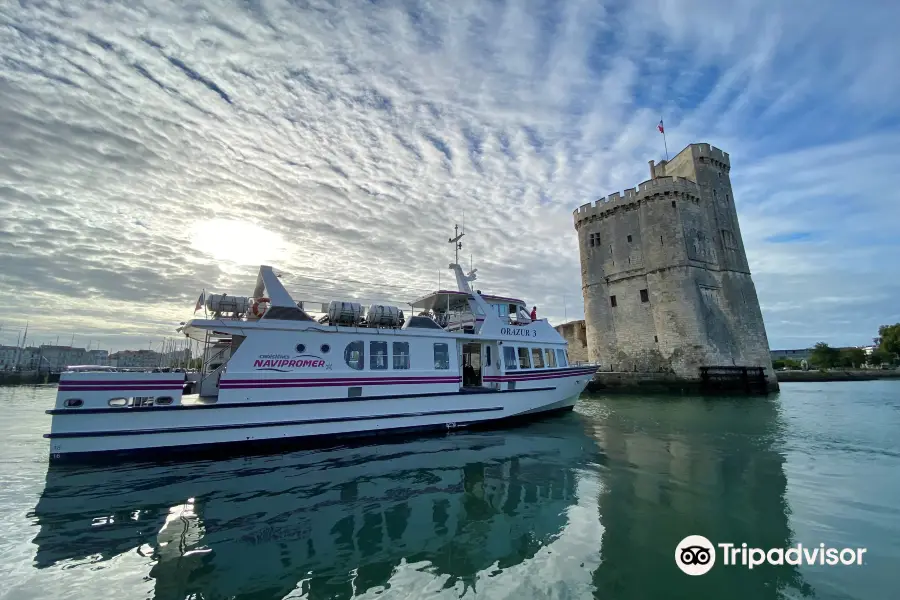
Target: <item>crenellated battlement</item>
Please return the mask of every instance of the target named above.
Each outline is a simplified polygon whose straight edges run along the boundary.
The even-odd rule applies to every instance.
[[[587,203],[581,206],[573,212],[573,217],[577,229],[583,221],[602,219],[620,211],[635,208],[645,201],[658,197],[686,195],[694,199],[699,198],[699,191],[695,182],[681,177],[661,177],[643,182],[636,188],[625,189],[623,193],[617,192],[597,200],[593,203]]]
[[[693,144],[697,149],[697,156],[705,158],[717,162],[722,163],[725,167],[730,169],[730,161],[729,154],[707,143]]]

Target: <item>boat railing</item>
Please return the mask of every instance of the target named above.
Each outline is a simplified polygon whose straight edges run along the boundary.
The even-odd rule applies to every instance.
[[[61,371],[64,373],[101,372],[144,373],[189,373],[194,370],[172,367],[125,367],[94,365],[77,365],[67,367]]]
[[[468,328],[476,328],[479,322],[483,322],[483,319],[479,319],[476,315],[470,312],[459,312],[439,315],[443,319],[437,320],[438,324],[448,331],[457,331],[464,330]]]

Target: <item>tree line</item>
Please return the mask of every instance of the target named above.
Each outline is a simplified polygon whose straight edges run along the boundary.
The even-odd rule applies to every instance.
[[[810,366],[821,369],[836,368],[860,368],[867,366],[896,365],[900,360],[900,322],[893,325],[884,325],[879,328],[879,336],[874,339],[875,348],[869,356],[862,348],[833,348],[824,342],[816,343],[812,350],[809,361]],[[775,369],[788,368],[801,368],[800,362],[792,359],[780,359],[772,362]]]

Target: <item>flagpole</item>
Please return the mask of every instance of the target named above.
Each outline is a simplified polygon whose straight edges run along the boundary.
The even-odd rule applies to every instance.
[[[666,160],[667,163],[669,160],[668,154],[666,137],[664,124],[662,118],[661,118],[659,126],[660,131],[663,135],[664,139],[664,145]]]

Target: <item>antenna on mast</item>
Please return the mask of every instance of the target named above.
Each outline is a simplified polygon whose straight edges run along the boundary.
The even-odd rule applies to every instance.
[[[462,233],[459,233],[459,224],[454,225],[455,237],[448,240],[448,243],[454,244],[455,250],[455,263],[453,264],[458,264],[459,262],[458,258],[459,250],[462,249],[462,244],[459,240],[466,234]]]

